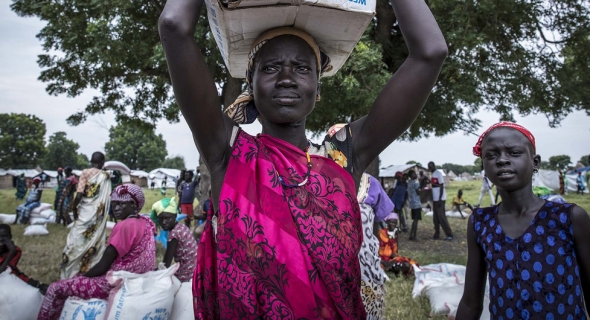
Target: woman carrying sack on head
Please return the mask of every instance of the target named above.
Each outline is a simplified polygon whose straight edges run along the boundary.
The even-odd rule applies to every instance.
[[[306,118],[313,110],[320,97],[320,77],[331,68],[329,58],[308,33],[298,29],[287,27],[268,30],[255,41],[251,51],[246,76],[247,90],[223,114],[215,82],[194,39],[195,28],[203,5],[203,0],[168,0],[160,18],[159,27],[177,102],[210,171],[214,214],[208,215],[205,230],[199,245],[193,292],[195,299],[195,319],[226,318],[230,319],[285,318],[363,319],[367,317],[360,293],[361,277],[358,256],[362,240],[361,216],[356,193],[363,172],[374,159],[410,126],[420,112],[436,80],[448,51],[443,36],[426,4],[416,0],[395,0],[392,5],[409,49],[409,57],[382,90],[367,115],[326,136],[322,145],[312,144],[305,135]],[[239,125],[253,122],[258,118],[262,125],[262,134],[253,137],[240,129]]]

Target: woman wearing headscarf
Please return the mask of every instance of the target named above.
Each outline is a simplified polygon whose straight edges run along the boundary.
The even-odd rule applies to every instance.
[[[72,296],[84,299],[107,299],[110,291],[113,287],[107,282],[106,275],[108,271],[125,271],[138,274],[142,274],[153,270],[156,262],[154,232],[155,234],[155,224],[148,218],[138,215],[144,204],[145,199],[140,187],[132,184],[125,184],[117,187],[111,194],[111,204],[113,208],[114,214],[119,221],[112,230],[105,250],[100,261],[88,271],[73,278],[52,283],[48,288],[38,316],[38,320],[54,320],[59,318],[65,302],[68,297]]]
[[[176,263],[180,263],[175,275],[181,282],[187,282],[191,280],[195,270],[197,253],[197,243],[190,230],[186,225],[177,222],[178,206],[174,198],[165,198],[153,204],[151,214],[151,219],[160,227],[165,231],[169,232],[167,244],[163,262],[168,269],[172,263],[172,258]]]
[[[367,318],[361,295],[361,277],[358,256],[362,240],[361,216],[356,191],[365,169],[385,148],[408,128],[420,112],[436,80],[447,53],[445,41],[429,9],[423,1],[397,0],[392,2],[396,17],[409,49],[409,57],[383,89],[367,115],[345,126],[334,134],[328,134],[321,145],[312,144],[305,135],[306,117],[311,113],[320,97],[320,77],[331,68],[330,59],[307,32],[289,27],[272,29],[259,36],[251,49],[246,76],[247,91],[222,113],[215,81],[193,38],[203,0],[168,0],[160,18],[159,27],[177,102],[192,132],[198,148],[210,170],[214,213],[209,215],[199,246],[193,293],[195,297],[195,318],[200,319],[225,318],[237,319],[270,318],[293,319],[297,318],[358,319]],[[257,119],[262,123],[262,135],[249,136],[238,125],[252,122]]]

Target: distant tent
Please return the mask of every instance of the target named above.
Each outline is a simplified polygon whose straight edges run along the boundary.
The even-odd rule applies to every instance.
[[[13,188],[13,181],[14,177],[7,172],[6,170],[0,169],[0,189],[6,189]]]
[[[159,168],[153,170],[149,172],[148,181],[148,185],[155,181],[155,186],[159,188],[164,180],[164,177],[166,177],[166,188],[168,189],[172,188],[173,190],[176,186],[176,182],[180,175],[180,170],[177,169]]]
[[[460,177],[464,178],[466,180],[472,180],[473,178],[471,174],[467,172],[465,172],[461,174],[460,173]]]
[[[421,170],[428,176],[430,176],[430,173],[427,168],[421,166],[416,164],[406,164],[404,165],[391,165],[387,167],[381,168],[379,172],[379,178],[383,186],[387,185],[392,187],[394,184],[394,178],[396,172],[408,173],[409,170],[414,170],[418,174]]]
[[[448,171],[447,175],[451,180],[453,180],[457,178],[457,175],[451,170],[449,170],[449,173]]]
[[[130,177],[133,182],[140,187],[148,187],[148,183],[149,173],[146,172],[141,170],[131,170]]]
[[[555,193],[559,191],[560,184],[559,183],[559,172],[551,170],[545,170],[541,169],[538,173],[534,174],[533,179],[533,187],[543,187],[547,188]],[[577,173],[568,173],[564,175],[564,182],[567,193],[573,193],[577,192]],[[587,186],[584,193],[589,193]]]

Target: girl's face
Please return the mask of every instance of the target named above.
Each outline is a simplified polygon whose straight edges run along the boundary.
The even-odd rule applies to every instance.
[[[274,38],[267,42],[256,55],[252,82],[254,99],[263,125],[267,122],[278,124],[297,124],[303,122],[313,109],[319,89],[317,62],[313,49],[303,40],[297,37],[288,35]]]
[[[500,127],[490,132],[484,139],[482,145],[482,162],[486,175],[494,185],[506,191],[514,191],[529,187],[532,182],[533,170],[539,166],[541,160],[539,155],[534,155],[534,150],[532,145],[528,139],[521,133],[515,129]]]
[[[162,212],[158,217],[158,221],[163,230],[168,231],[172,230],[175,226],[177,222],[176,221],[176,215],[171,213],[166,212]]]

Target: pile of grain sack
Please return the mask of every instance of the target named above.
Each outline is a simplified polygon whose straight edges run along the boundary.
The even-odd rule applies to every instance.
[[[39,207],[36,208],[31,211],[29,223],[32,225],[41,225],[56,222],[56,212],[52,208],[52,204],[46,203],[41,203]],[[9,224],[15,223],[16,219],[16,214],[0,214],[0,223],[4,223]]]
[[[166,269],[161,266],[158,271],[149,272],[145,274],[135,274],[123,271],[109,272],[106,278],[114,288],[111,292],[108,300],[95,299],[85,300],[68,297],[59,320],[84,320],[88,319],[101,320],[148,319],[169,319],[173,320],[194,319],[192,293],[192,282],[180,283],[174,275],[178,266],[176,264]],[[10,269],[0,275],[0,308],[0,314],[3,320],[31,320],[36,319],[44,297],[38,291],[10,273]]]

